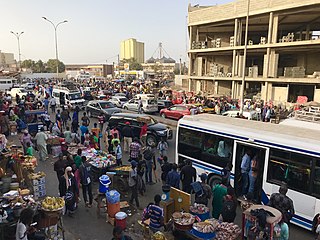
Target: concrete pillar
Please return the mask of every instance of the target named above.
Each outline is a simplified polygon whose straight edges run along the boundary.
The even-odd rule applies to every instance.
[[[214,84],[214,94],[218,94],[218,81],[215,81]]]
[[[277,41],[278,37],[278,27],[279,17],[278,15],[274,15],[273,18],[272,34],[272,39],[271,43],[277,43],[278,39]]]
[[[233,79],[232,83],[231,92],[231,97],[232,99],[236,98],[235,95],[235,82]]]
[[[197,26],[196,31],[196,42],[200,41],[199,40],[199,28]]]
[[[238,44],[238,35],[239,21],[238,19],[235,19],[234,34],[234,46],[237,46]]]
[[[310,40],[310,24],[308,24],[306,30],[306,36],[305,40]]]
[[[236,54],[237,54],[236,50],[233,50],[233,54],[232,65],[232,77],[236,76],[235,75],[236,69],[236,64],[237,66],[236,61]]]
[[[270,12],[269,17],[269,23],[268,32],[268,36],[267,43],[270,44],[271,42],[272,31],[273,23],[273,12]]]

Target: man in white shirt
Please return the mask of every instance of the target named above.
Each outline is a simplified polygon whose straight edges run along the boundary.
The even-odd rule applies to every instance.
[[[46,142],[48,138],[47,134],[44,132],[44,128],[43,127],[39,130],[41,131],[37,133],[35,137],[37,145],[37,146],[39,153],[39,157],[40,161],[44,161],[48,158],[47,155],[48,155],[47,150],[47,144]]]

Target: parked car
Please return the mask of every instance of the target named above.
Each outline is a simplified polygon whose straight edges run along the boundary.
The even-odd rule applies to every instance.
[[[249,120],[256,120],[257,118],[257,112],[255,111],[243,111],[243,117]],[[239,117],[240,113],[240,111],[238,110],[228,110],[230,111],[225,111],[227,112],[222,113],[222,116],[234,117],[233,118]]]
[[[158,111],[158,109],[157,100],[154,98],[150,98],[152,99],[142,99],[142,112],[147,113],[153,113]],[[127,102],[128,103],[123,104],[123,108],[127,110],[138,111],[138,107],[139,99],[135,98]]]
[[[93,95],[92,95],[91,91],[85,90],[83,92],[83,98],[88,101],[90,101],[94,99]]]
[[[20,98],[25,97],[26,97],[27,93],[26,89],[22,88],[13,88],[9,91],[7,91],[7,94],[11,95],[12,98],[16,98],[16,96],[17,94]]]
[[[171,100],[167,100],[161,99],[162,100],[158,100],[158,111],[160,111],[162,109],[171,107],[173,104]]]
[[[125,103],[129,101],[128,100],[126,97],[120,96],[113,96],[108,100],[111,102],[116,106],[120,108],[122,108]]]
[[[99,116],[102,112],[103,116],[104,114],[105,120],[108,120],[112,114],[119,113],[121,112],[121,109],[117,108],[114,104],[108,101],[100,100],[92,100],[94,101],[89,101],[86,107],[86,111],[89,117]]]
[[[124,93],[115,93],[114,97],[115,96],[122,97],[126,97],[126,94]]]
[[[149,146],[157,146],[158,142],[163,138],[166,140],[172,139],[173,133],[171,129],[167,125],[159,123],[156,120],[149,116],[144,114],[119,113],[116,113],[111,116],[109,120],[109,125],[112,129],[115,125],[119,131],[121,136],[121,131],[127,121],[130,123],[130,127],[133,129],[133,133],[135,137],[139,137],[140,135],[141,128],[146,121],[148,125],[147,133],[147,137],[146,141]]]
[[[174,105],[168,108],[162,109],[160,112],[160,116],[164,118],[170,118],[179,120],[181,118],[186,115],[191,115],[191,113],[190,108],[193,106],[187,105]]]

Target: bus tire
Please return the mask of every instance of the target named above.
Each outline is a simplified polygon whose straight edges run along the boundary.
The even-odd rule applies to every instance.
[[[221,176],[215,175],[214,175],[210,177],[208,181],[208,185],[209,184],[211,188],[215,187],[215,185],[220,184],[222,180]]]

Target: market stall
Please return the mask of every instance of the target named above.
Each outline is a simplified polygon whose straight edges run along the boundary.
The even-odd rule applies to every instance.
[[[113,167],[116,165],[116,161],[115,157],[111,154],[109,154],[106,152],[92,148],[87,148],[80,144],[75,146],[70,146],[68,149],[68,153],[74,157],[77,153],[78,149],[82,149],[82,156],[86,156],[88,162],[92,165],[92,169],[91,169],[93,181],[98,181],[99,177],[107,172]]]

